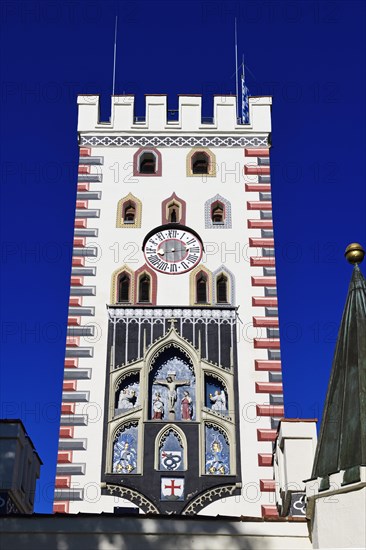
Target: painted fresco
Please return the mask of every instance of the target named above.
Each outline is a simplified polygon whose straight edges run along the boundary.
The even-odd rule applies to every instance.
[[[183,450],[183,446],[180,438],[174,430],[170,430],[164,434],[160,443],[159,452],[159,470],[168,471],[180,471],[184,470]]]
[[[211,475],[225,475],[230,474],[230,449],[226,437],[221,429],[216,426],[210,425],[205,425],[205,473]]]
[[[137,441],[138,433],[137,424],[131,424],[122,428],[122,429],[114,443],[113,450],[113,472],[124,474],[136,473],[137,467],[137,453],[138,445]]]
[[[117,391],[116,398],[116,407],[115,414],[125,413],[136,407],[139,403],[139,379],[138,374],[133,374],[126,377],[121,383]]]
[[[205,378],[205,406],[213,411],[225,416],[228,415],[228,397],[226,389],[222,383],[216,378],[212,376],[208,375]]]

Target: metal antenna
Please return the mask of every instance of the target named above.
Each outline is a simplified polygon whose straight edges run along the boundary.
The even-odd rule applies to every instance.
[[[236,96],[237,116],[237,120],[239,117],[239,110],[238,99],[239,101],[238,92],[238,56],[237,37],[237,20],[235,17],[235,64],[236,84]]]
[[[115,21],[115,27],[114,46],[114,52],[113,71],[113,76],[112,95],[116,94],[115,93],[115,84],[116,64],[116,50],[117,34],[118,16],[116,16]]]

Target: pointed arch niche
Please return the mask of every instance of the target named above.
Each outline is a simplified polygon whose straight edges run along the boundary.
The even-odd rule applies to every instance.
[[[162,224],[173,223],[179,223],[185,226],[186,222],[186,202],[182,199],[178,197],[174,192],[169,198],[165,199],[162,203]]]
[[[229,436],[226,430],[219,423],[207,422],[204,424],[205,454],[204,464],[205,466],[204,471],[206,475],[215,475],[219,476],[232,474],[232,455]]]
[[[123,265],[123,266],[114,271],[112,275],[111,282],[111,287],[110,300],[111,304],[123,303],[126,304],[134,304],[134,283],[135,279],[134,272],[127,265]]]
[[[234,306],[235,304],[235,279],[233,274],[223,264],[218,269],[213,272],[212,277],[213,299],[213,304],[221,306],[227,305]]]
[[[175,422],[177,421],[188,422],[197,420],[197,408],[196,401],[198,393],[196,387],[196,374],[192,358],[186,350],[175,342],[169,342],[162,347],[154,356],[151,362],[149,373],[148,385],[149,405],[148,418],[157,422],[166,421]]]
[[[118,201],[117,209],[116,228],[141,228],[142,205],[141,201],[136,197],[130,193]]]
[[[188,468],[188,450],[186,437],[183,431],[175,424],[169,424],[162,429],[157,435],[155,441],[155,455],[154,466],[155,470],[169,473],[177,471],[186,471]]]
[[[145,264],[135,272],[134,282],[135,280],[135,298],[134,303],[137,305],[156,305],[157,293],[157,277],[155,272],[146,264]]]
[[[201,264],[191,271],[190,276],[190,305],[208,306],[212,304],[212,274],[210,270],[209,270]]]
[[[232,229],[231,203],[219,194],[218,194],[213,197],[209,199],[205,202],[205,210],[204,214],[205,218],[205,228],[212,229]]]
[[[139,450],[138,421],[133,420],[119,425],[115,431],[112,438],[113,443],[112,448],[112,473],[125,474],[137,474],[141,468],[141,459]]]

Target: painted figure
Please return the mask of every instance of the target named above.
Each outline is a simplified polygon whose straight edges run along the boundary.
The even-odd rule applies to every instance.
[[[224,475],[229,473],[228,457],[223,453],[223,449],[220,441],[216,439],[212,442],[211,447],[211,453],[206,454],[206,474],[217,475]]]
[[[181,414],[182,420],[191,420],[193,416],[193,408],[192,399],[188,391],[184,391],[184,395],[181,401]]]
[[[124,389],[119,393],[118,409],[130,409],[134,407],[136,402],[137,398],[135,390],[132,390]]]
[[[161,399],[161,395],[157,392],[154,397],[153,402],[153,414],[152,419],[159,420],[163,419],[164,413],[164,405]]]
[[[127,474],[131,473],[132,471],[136,469],[137,461],[137,454],[135,449],[131,447],[129,443],[126,441],[124,441],[119,460],[115,463],[114,467],[114,471],[118,473],[122,473]]]
[[[221,413],[227,410],[226,407],[226,399],[225,392],[222,390],[216,390],[214,395],[210,394],[209,396],[212,404],[211,409],[217,412]]]

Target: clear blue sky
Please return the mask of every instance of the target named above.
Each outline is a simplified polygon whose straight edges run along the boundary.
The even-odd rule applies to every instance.
[[[252,95],[273,95],[272,183],[286,415],[305,417],[321,416],[338,328],[352,270],[342,256],[347,244],[356,240],[366,246],[365,209],[365,4],[361,1],[273,1],[221,2],[211,1],[43,2],[4,0],[0,5],[2,24],[2,160],[2,323],[1,328],[2,360],[1,389],[2,417],[21,417],[44,463],[35,510],[51,511],[58,436],[78,160],[76,93],[96,93],[102,95],[102,115],[107,120],[111,93],[114,16],[118,11],[119,23],[116,93],[130,92],[137,95],[137,115],[143,115],[144,93],[168,93],[170,109],[177,107],[177,94],[203,93],[204,116],[212,116],[212,93],[234,93],[233,20],[237,16],[239,51],[245,53],[249,88]]]

